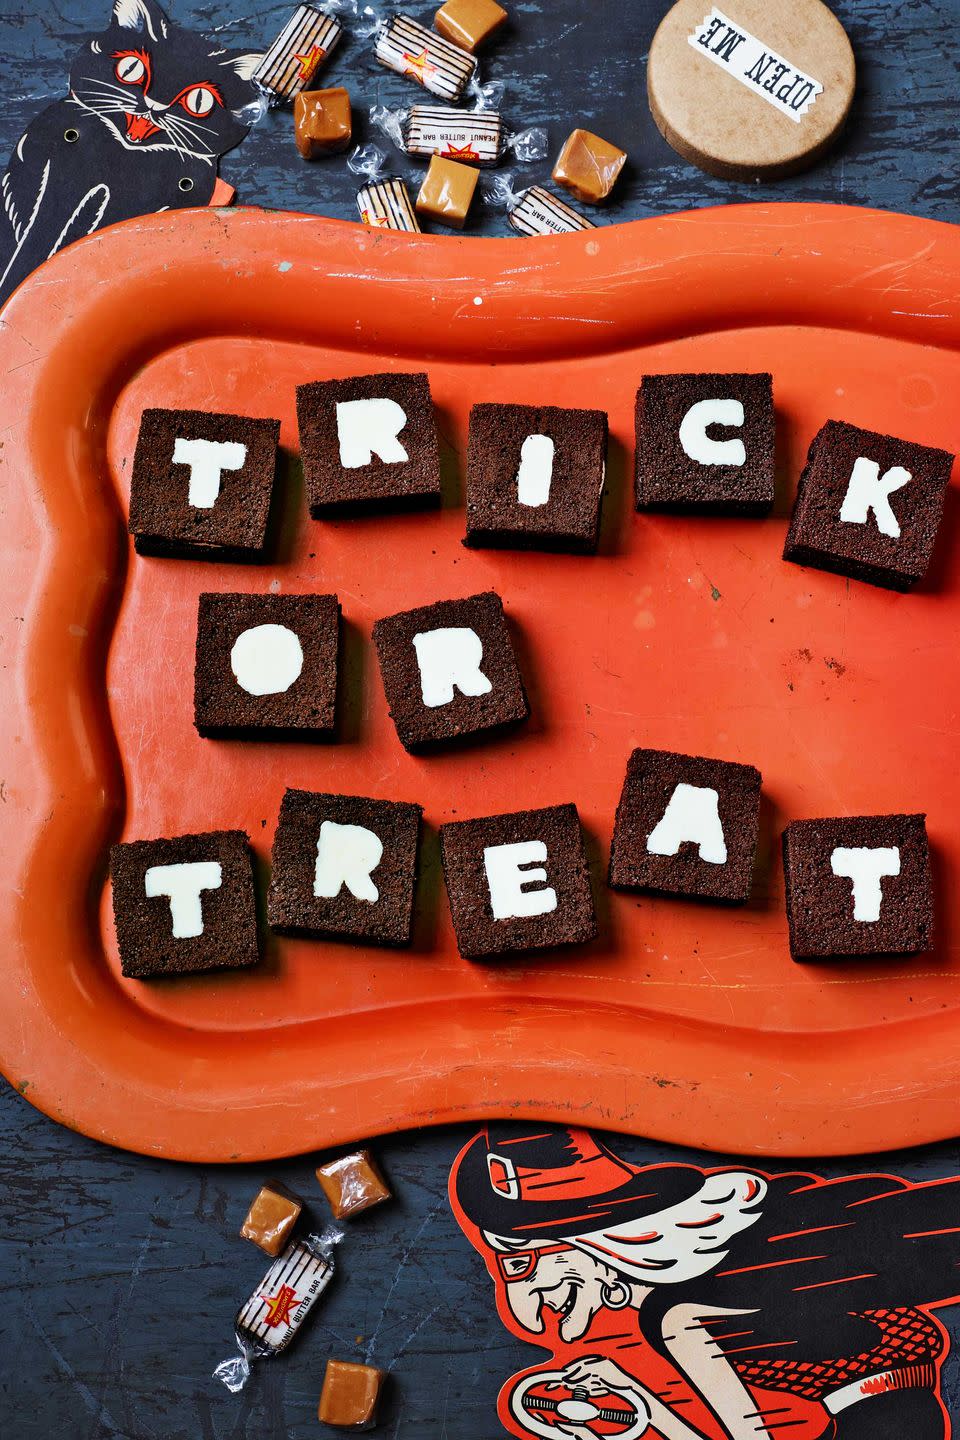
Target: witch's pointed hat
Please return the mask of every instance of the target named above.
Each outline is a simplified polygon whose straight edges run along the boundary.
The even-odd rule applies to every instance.
[[[488,1126],[462,1152],[455,1179],[455,1197],[465,1216],[484,1232],[507,1239],[548,1239],[583,1233],[657,1213],[693,1195],[703,1184],[703,1174],[693,1166],[659,1165],[640,1168],[621,1160],[586,1130],[533,1125],[525,1129]]]

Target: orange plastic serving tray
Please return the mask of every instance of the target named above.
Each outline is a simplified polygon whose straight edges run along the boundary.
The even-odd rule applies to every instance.
[[[829,416],[956,451],[960,445],[960,231],[924,221],[844,208],[780,205],[715,210],[523,242],[401,236],[285,213],[195,211],[124,224],[70,248],[29,280],[4,311],[2,342],[2,860],[4,875],[0,1057],[5,1074],[38,1106],[65,1124],[136,1151],[206,1160],[265,1159],[410,1125],[499,1115],[591,1123],[671,1141],[757,1153],[852,1153],[953,1135],[960,1115],[960,782],[957,765],[960,544],[953,490],[931,576],[908,597],[781,562],[786,516],[809,439]],[[105,867],[111,840],[243,826],[265,871],[281,795],[287,785],[422,802],[427,822],[415,942],[410,953],[271,939],[258,971],[144,984],[120,979]],[[145,405],[185,406],[281,417],[287,453],[282,543],[271,563],[253,567],[134,557],[125,529],[130,458]],[[337,592],[348,620],[346,734],[335,746],[200,740],[192,725],[192,676],[198,592],[234,589]],[[787,818],[925,809],[937,860],[937,951],[918,960],[800,967],[789,958],[777,837]],[[755,903],[733,910],[608,892],[602,877],[627,754],[639,743],[753,762],[763,771],[765,879]],[[574,800],[593,848],[600,940],[523,965],[474,966],[457,955],[437,863],[436,826],[444,820]],[[469,405],[499,399],[603,407],[613,439],[601,554],[588,558],[463,549],[462,466]],[[631,501],[633,403],[645,370],[772,370],[778,411],[780,497],[774,517],[749,521],[636,516]],[[500,591],[518,634],[534,719],[508,739],[425,759],[403,752],[388,716],[369,637],[376,616],[490,587]],[[297,477],[294,390],[298,381],[424,367],[431,376],[451,492],[441,513],[311,522]]]

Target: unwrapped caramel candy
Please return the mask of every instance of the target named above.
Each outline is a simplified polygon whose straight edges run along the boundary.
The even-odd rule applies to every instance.
[[[251,1241],[272,1257],[278,1256],[290,1237],[302,1210],[302,1203],[297,1197],[277,1186],[265,1185],[258,1193],[251,1205],[240,1232],[241,1237]]]
[[[626,153],[593,133],[582,129],[575,129],[565,142],[552,172],[552,178],[567,189],[578,199],[587,203],[598,203],[609,195],[627,158]]]
[[[507,12],[494,0],[447,0],[436,13],[434,22],[435,28],[444,37],[468,51],[473,52],[487,41],[507,20]]]
[[[352,132],[351,104],[348,91],[340,87],[319,90],[303,91],[297,95],[294,105],[295,143],[302,158],[312,160],[324,155],[338,153],[346,149],[351,142]]]
[[[368,1365],[330,1359],[327,1363],[318,1412],[319,1420],[324,1424],[345,1429],[362,1429],[375,1423],[377,1407],[385,1378],[385,1373]]]
[[[363,1211],[391,1197],[390,1192],[368,1150],[360,1150],[327,1163],[316,1170],[317,1179],[327,1198],[335,1219],[342,1219]]]
[[[463,228],[477,186],[478,170],[468,165],[433,155],[416,201],[416,209],[419,214],[425,215],[444,225],[457,229]]]

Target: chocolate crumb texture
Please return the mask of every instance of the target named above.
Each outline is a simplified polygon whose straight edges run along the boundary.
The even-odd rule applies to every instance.
[[[422,809],[416,804],[288,789],[283,798],[272,853],[273,872],[268,894],[268,916],[271,927],[281,933],[400,947],[411,943],[419,838]]]
[[[813,439],[801,477],[783,554],[785,559],[902,592],[910,590],[928,571],[941,521],[954,458],[949,452],[874,432],[838,421],[828,421]]]
[[[252,861],[247,834],[240,831],[217,831],[174,838],[117,843],[110,850],[113,909],[123,975],[141,979],[251,966],[260,958]]]
[[[750,898],[758,839],[761,774],[751,765],[640,747],[631,754],[617,811],[609,867],[609,883],[613,889],[635,890],[728,903],[742,903]]]
[[[132,469],[128,526],[138,553],[148,555],[248,561],[265,559],[278,458],[280,421],[201,411],[151,408],[143,411]]]
[[[442,865],[459,954],[470,960],[492,960],[551,948],[585,943],[596,937],[597,929],[593,896],[582,830],[575,804],[567,803],[546,808],[443,824],[440,831]]]
[[[311,737],[331,740],[335,735],[340,639],[340,607],[336,596],[232,593],[202,593],[199,599],[195,670],[195,725],[201,736],[254,738]]]
[[[792,821],[783,832],[782,844],[790,947],[794,959],[814,961],[877,955],[918,954],[931,950],[934,928],[933,882],[924,814],[896,814]]]
[[[598,547],[609,426],[605,412],[597,410],[481,402],[471,408],[468,432],[465,545],[472,547],[526,548],[591,553]]]
[[[635,502],[638,510],[759,517],[768,513],[775,498],[775,420],[771,374],[765,373],[690,373],[644,376],[636,400]]]
[[[489,738],[526,720],[530,710],[499,595],[486,592],[462,599],[442,601],[378,620],[372,630],[387,702],[402,745],[413,753],[475,738]]]
[[[441,497],[438,438],[428,376],[422,372],[372,375],[308,383],[297,387],[297,407],[301,452],[308,503],[313,519],[342,510],[438,505]]]

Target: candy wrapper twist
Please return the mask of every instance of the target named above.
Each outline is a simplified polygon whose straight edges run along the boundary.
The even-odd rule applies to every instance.
[[[390,229],[412,233],[421,233],[412,202],[403,179],[385,174],[386,155],[379,147],[369,144],[354,149],[347,161],[347,168],[366,182],[357,192],[357,206],[362,223],[373,228]]]
[[[292,102],[299,92],[310,86],[317,73],[339,44],[343,34],[343,18],[357,16],[357,0],[324,0],[321,5],[299,5],[259,62],[252,78],[270,106]]]
[[[509,223],[516,232],[523,235],[547,235],[596,228],[593,222],[544,187],[535,185],[518,191],[515,187],[513,174],[508,171],[491,175],[484,186],[483,193],[486,202],[496,208],[505,209]]]
[[[427,157],[435,156],[481,166],[496,166],[509,151],[519,162],[526,163],[543,159],[547,152],[547,135],[544,129],[537,127],[514,133],[506,130],[497,109],[453,109],[441,106],[415,105],[411,107],[374,106],[370,112],[371,122],[406,154]]]
[[[252,1360],[272,1358],[288,1347],[319,1297],[329,1284],[334,1272],[334,1248],[344,1233],[332,1225],[321,1232],[292,1242],[271,1265],[260,1283],[240,1309],[235,1319],[235,1331],[239,1354],[220,1363],[213,1373],[233,1394],[242,1389],[249,1380]]]

